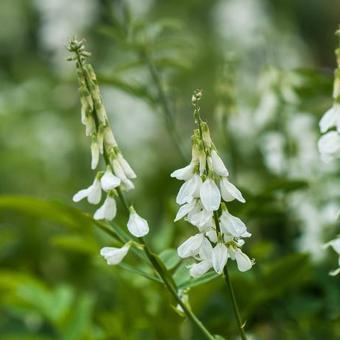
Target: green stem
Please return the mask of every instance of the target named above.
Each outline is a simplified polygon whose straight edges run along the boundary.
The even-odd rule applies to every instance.
[[[174,115],[170,107],[168,99],[166,95],[161,81],[160,76],[147,51],[142,52],[142,56],[145,61],[151,76],[156,86],[158,94],[158,98],[165,116],[168,129],[170,135],[182,159],[182,160],[186,161],[187,158],[184,153],[181,147],[179,142],[179,138],[177,134],[174,119]]]
[[[237,302],[233,288],[229,275],[227,266],[225,266],[223,272],[224,270],[225,283],[226,281],[227,286],[231,296],[234,313],[236,318],[240,334],[242,340],[247,340],[246,335],[244,331],[244,326],[242,323],[242,322],[238,306]]]
[[[155,256],[151,250],[148,246],[143,238],[138,238],[144,246],[145,252],[153,267],[160,277],[171,294],[180,306],[182,307],[183,311],[191,322],[198,328],[207,339],[213,340],[214,338],[192,311],[185,305],[177,293],[177,288],[175,283],[171,278],[170,280],[171,275],[167,270],[165,266],[160,259],[155,257]],[[128,214],[129,212],[129,205],[122,191],[118,187],[118,194],[121,201]]]
[[[165,285],[178,304],[180,305],[183,311],[187,316],[190,321],[198,328],[207,339],[213,340],[214,338],[199,319],[196,316],[185,304],[177,293],[177,289],[175,285],[168,279],[168,275],[165,273],[163,268],[158,263],[159,259],[157,260],[144,241],[141,237],[141,240],[144,245],[146,253],[154,267],[157,272],[163,281]]]

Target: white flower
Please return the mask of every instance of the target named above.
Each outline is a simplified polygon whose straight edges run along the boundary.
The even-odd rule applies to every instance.
[[[123,190],[128,191],[134,189],[135,187],[133,183],[130,179],[127,178],[122,180],[121,185]]]
[[[236,199],[242,203],[246,202],[245,201],[245,200],[241,193],[236,187],[235,185],[234,185],[225,178],[221,178],[220,183],[220,185],[221,195],[224,201],[228,202],[233,200]]]
[[[193,171],[195,166],[194,162],[191,162],[190,164],[183,168],[176,170],[173,172],[172,172],[170,176],[179,180],[183,180],[186,181],[190,179],[193,175]]]
[[[211,261],[205,260],[202,261],[194,264],[190,266],[190,275],[195,278],[198,277],[199,277],[206,273],[212,266],[212,265]]]
[[[96,140],[91,143],[91,169],[96,169],[97,165],[98,167],[100,153],[99,150],[99,146]]]
[[[176,203],[180,205],[181,205],[185,203],[191,202],[191,201],[199,190],[201,186],[202,182],[200,176],[196,174],[190,179],[183,184],[180,189],[176,198]]]
[[[214,212],[203,209],[200,211],[195,213],[188,216],[188,220],[191,224],[200,228],[201,228],[210,222],[212,218]]]
[[[335,276],[339,274],[340,272],[340,237],[338,237],[338,238],[331,241],[325,244],[325,247],[332,247],[335,252],[339,255],[338,264],[339,268],[338,268],[334,270],[329,273],[330,275]]]
[[[110,221],[114,219],[116,215],[117,211],[117,209],[115,199],[109,196],[107,196],[102,206],[98,209],[96,211],[94,215],[94,219],[97,220],[105,219]]]
[[[219,274],[221,274],[227,262],[228,258],[228,250],[226,246],[222,243],[219,243],[213,248],[212,253],[212,265],[215,271]]]
[[[340,132],[340,103],[336,103],[324,114],[319,123],[321,133],[323,133],[333,127],[336,127],[338,132]]]
[[[222,160],[219,156],[215,150],[214,149],[211,153],[211,159],[212,167],[215,173],[220,176],[225,176],[225,177],[229,175],[229,173]]]
[[[207,178],[201,186],[200,191],[200,196],[202,204],[205,209],[209,211],[214,211],[218,210],[219,207],[221,202],[221,195],[219,190],[217,186],[213,180],[209,178]]]
[[[331,160],[335,158],[340,157],[340,135],[338,132],[334,131],[330,131],[322,136],[321,137],[318,142],[318,147],[319,151],[321,154],[322,158],[325,162],[329,162]]]
[[[122,168],[125,173],[126,177],[133,179],[137,177],[135,173],[129,164],[123,156],[119,153],[118,152],[117,158]]]
[[[220,222],[221,230],[222,232],[231,234],[233,236],[238,238],[243,236],[247,231],[246,225],[242,222],[239,218],[232,215],[227,211],[223,211],[223,212],[220,218]]]
[[[199,201],[195,200],[190,201],[192,202],[186,203],[180,207],[177,213],[174,221],[176,222],[177,221],[181,219],[195,210],[196,206],[199,203],[197,202]]]
[[[103,247],[100,251],[100,255],[104,257],[107,262],[108,265],[114,265],[118,264],[122,261],[129,251],[130,245],[126,244],[122,248],[110,247]]]
[[[120,178],[114,175],[113,174],[110,168],[108,167],[104,174],[101,178],[101,185],[104,191],[107,191],[105,192],[112,190],[120,185],[121,181]]]
[[[203,151],[199,152],[199,172],[201,176],[202,176],[206,168],[206,156],[205,152],[201,152]]]
[[[137,237],[142,237],[148,234],[149,230],[148,222],[143,218],[139,215],[137,213],[133,208],[130,208],[130,214],[129,219],[127,225],[129,232],[133,235]]]
[[[116,176],[120,178],[122,181],[127,180],[127,177],[123,168],[117,158],[114,158],[111,163],[113,170]]]
[[[338,238],[333,240],[325,244],[325,247],[332,247],[335,252],[339,255],[340,255],[340,237]]]
[[[239,271],[243,272],[247,271],[251,269],[253,264],[252,262],[247,255],[242,252],[239,248],[236,248],[235,251],[235,257]]]
[[[78,202],[83,199],[87,197],[88,202],[92,204],[97,204],[100,202],[101,198],[101,185],[99,179],[95,178],[95,179],[92,185],[85,189],[81,190],[78,192],[73,196],[73,200],[74,202]]]
[[[200,233],[193,236],[192,236],[180,245],[177,250],[178,255],[182,258],[186,258],[198,254],[201,246],[204,239],[204,233]]]
[[[197,277],[201,276],[209,270],[212,266],[212,248],[211,244],[208,239],[204,238],[201,247],[199,251],[198,258],[201,261],[198,263],[196,263],[190,266],[190,275],[193,277]]]

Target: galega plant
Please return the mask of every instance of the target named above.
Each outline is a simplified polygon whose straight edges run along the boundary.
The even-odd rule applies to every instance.
[[[228,180],[229,172],[219,155],[210,135],[208,124],[201,118],[199,102],[202,95],[202,90],[196,90],[192,98],[192,102],[194,109],[194,117],[197,127],[194,131],[192,138],[192,158],[190,164],[173,172],[171,176],[184,181],[178,193],[176,201],[180,206],[175,221],[184,218],[197,229],[197,233],[186,240],[178,247],[178,255],[184,259],[190,257],[198,261],[190,266],[190,274],[194,277],[200,277],[212,268],[218,274],[224,273],[225,279],[231,294],[234,310],[241,336],[245,339],[245,334],[228,272],[227,263],[229,258],[236,261],[238,269],[242,272],[250,270],[254,262],[240,249],[245,243],[244,239],[251,236],[246,226],[240,219],[229,212],[226,203],[236,199],[243,204],[246,201],[237,187]]]
[[[339,39],[339,47],[335,51],[337,66],[336,70],[334,72],[333,97],[333,102],[331,108],[326,111],[319,122],[320,130],[323,135],[319,138],[318,147],[322,158],[325,162],[329,162],[340,157],[340,28],[335,32]],[[339,255],[338,268],[330,272],[330,275],[334,276],[340,273],[340,234],[336,238],[325,244],[325,248],[330,247]]]
[[[103,247],[100,252],[109,265],[115,265],[120,263],[128,253],[130,248],[136,248],[136,250],[144,252],[154,270],[158,276],[158,281],[161,281],[176,301],[179,309],[201,332],[208,339],[215,339],[192,311],[190,307],[186,302],[182,292],[178,288],[171,274],[158,256],[152,252],[143,237],[148,234],[149,230],[148,222],[137,213],[134,207],[127,199],[126,192],[135,188],[132,179],[136,179],[136,174],[124,157],[117,143],[110,125],[102,99],[94,70],[87,60],[90,55],[85,49],[84,40],[71,39],[67,49],[72,53],[69,61],[75,61],[77,70],[81,105],[81,120],[86,129],[86,135],[91,138],[91,151],[92,157],[91,168],[96,171],[101,159],[105,167],[96,173],[93,183],[87,188],[80,191],[74,195],[73,200],[77,202],[85,198],[92,204],[99,205],[103,191],[107,195],[103,205],[94,213],[94,219],[99,227],[114,238],[114,242],[120,245],[116,247]],[[120,200],[128,216],[127,228],[131,235],[127,240],[106,223],[113,220],[117,213],[116,199]]]

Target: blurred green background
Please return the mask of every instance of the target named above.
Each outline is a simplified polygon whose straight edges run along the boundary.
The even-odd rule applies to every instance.
[[[250,339],[338,339],[340,332],[340,301],[339,278],[327,275],[337,264],[336,253],[322,249],[322,244],[339,234],[340,168],[339,163],[323,164],[317,152],[318,120],[331,103],[335,48],[337,44],[334,33],[340,20],[340,3],[336,0],[226,0],[146,1],[62,0],[1,0],[0,5],[0,195],[0,339],[201,339],[201,335],[171,307],[174,303],[162,285],[130,272],[132,268],[149,269],[130,253],[124,263],[132,267],[108,267],[99,255],[99,249],[113,243],[76,209],[91,213],[94,209],[85,203],[75,206],[71,200],[73,194],[91,183],[89,142],[80,123],[80,107],[74,65],[65,61],[67,40],[74,35],[85,38],[101,85],[105,104],[121,149],[138,174],[137,189],[129,194],[152,228],[148,240],[157,252],[175,248],[193,229],[185,222],[172,223],[177,208],[174,202],[180,183],[168,177],[170,172],[186,164],[178,149],[189,159],[193,123],[190,99],[194,89],[203,88],[202,113],[209,123],[215,143],[231,172],[232,181],[242,189],[247,200],[245,205],[231,204],[231,210],[245,221],[253,236],[246,246],[247,253],[257,261],[251,272],[239,273],[231,262],[231,275]],[[229,339],[238,338],[229,295],[220,277],[190,289],[190,301],[193,309],[211,332]],[[157,89],[157,78],[165,92],[175,123],[173,128],[166,115]],[[183,280],[185,265],[176,264],[172,267],[176,280]],[[127,218],[121,210],[116,223],[125,229]]]

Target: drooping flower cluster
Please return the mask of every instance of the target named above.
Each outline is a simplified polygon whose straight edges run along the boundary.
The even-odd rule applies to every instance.
[[[337,62],[337,68],[334,73],[333,98],[333,104],[331,108],[325,113],[321,119],[319,124],[321,133],[323,134],[319,140],[318,145],[319,151],[321,154],[322,158],[326,163],[333,159],[340,157],[340,47],[335,50]],[[337,33],[340,39],[340,28]]]
[[[85,126],[85,134],[91,138],[91,167],[94,171],[98,166],[102,155],[105,165],[105,170],[97,172],[93,182],[88,188],[80,190],[73,197],[73,201],[78,202],[83,199],[86,198],[89,203],[96,205],[100,203],[103,192],[107,195],[102,205],[98,208],[94,214],[94,219],[99,220],[106,220],[110,221],[114,219],[117,213],[117,207],[115,198],[119,196],[119,191],[127,191],[135,188],[132,179],[136,179],[136,174],[123,156],[119,148],[109,123],[105,108],[103,104],[95,73],[92,67],[85,59],[91,54],[85,50],[84,41],[79,41],[74,39],[69,42],[68,49],[73,55],[67,60],[72,60],[76,61],[78,79],[81,105],[81,121]],[[137,237],[144,237],[149,231],[149,227],[147,221],[138,214],[131,205],[129,220],[127,224],[128,229],[131,234]],[[130,245],[126,244],[123,248],[103,248],[100,254],[107,259],[108,264],[114,264],[119,263],[128,252]]]
[[[229,212],[225,203],[235,199],[243,203],[245,201],[240,191],[228,179],[229,173],[218,153],[211,139],[208,124],[200,119],[198,103],[202,92],[196,91],[192,99],[195,110],[195,117],[198,128],[194,130],[192,141],[192,159],[189,165],[173,172],[170,176],[184,182],[179,191],[176,200],[180,207],[174,221],[184,218],[197,228],[197,232],[178,247],[178,255],[182,258],[192,257],[198,261],[190,267],[190,273],[194,278],[202,275],[212,268],[221,275],[229,257],[236,261],[239,271],[247,271],[254,265],[247,255],[242,252],[241,248],[244,243],[243,239],[251,236],[245,225],[240,219]]]
[[[337,237],[337,238],[325,244],[325,246],[326,248],[331,247],[337,253],[339,257],[338,262],[338,268],[334,270],[329,273],[330,275],[335,276],[339,274],[340,272],[340,236]]]

